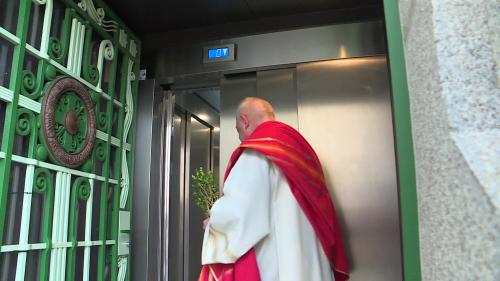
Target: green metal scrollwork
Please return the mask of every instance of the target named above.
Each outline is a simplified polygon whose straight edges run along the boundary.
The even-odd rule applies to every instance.
[[[89,65],[86,67],[84,67],[84,78],[94,85],[94,86],[98,84],[100,74],[98,68],[94,65]]]
[[[89,179],[82,177],[78,177],[74,182],[72,186],[70,208],[69,222],[68,235],[68,241],[72,243],[72,246],[68,250],[68,261],[69,261],[66,265],[66,280],[75,280],[75,267],[71,265],[75,264],[76,253],[77,237],[76,230],[77,232],[78,219],[77,212],[79,208],[85,208],[85,206],[89,207],[86,201],[90,198],[92,192],[92,188]]]
[[[37,193],[44,193],[51,188],[53,183],[52,179],[52,175],[48,169],[44,168],[38,168],[40,167],[36,168],[34,174],[33,191]]]
[[[23,70],[22,75],[21,94],[31,99],[35,100],[39,98],[42,93],[42,89],[44,85],[44,78],[47,77],[44,72],[48,69],[51,70],[50,68],[45,66],[48,64],[45,60],[38,60],[38,72],[37,76],[30,70]],[[51,67],[55,70],[53,66]]]
[[[83,54],[83,78],[95,86],[98,83],[100,74],[98,69],[96,65],[91,64],[93,40],[93,34],[92,29],[89,28],[88,33],[87,31],[85,36],[86,36]]]
[[[49,56],[58,62],[62,64],[68,52],[69,42],[71,30],[71,25],[72,19],[75,13],[73,9],[67,8],[65,11],[61,39],[54,37],[50,37],[49,41],[49,45],[48,52]]]
[[[108,40],[104,40],[100,42],[99,47],[99,52],[97,65],[97,69],[98,69],[100,73],[104,73],[105,66],[104,65],[104,60],[111,61],[114,59],[115,55],[115,50],[112,41]],[[101,88],[103,77],[99,77],[97,88]]]
[[[101,140],[97,140],[95,146],[94,155],[96,159],[100,161],[104,161],[106,159],[107,153],[107,147],[105,143]]]
[[[43,226],[41,235],[44,241],[47,245],[47,248],[42,251],[40,258],[40,281],[47,281],[49,276],[48,277],[49,264],[52,241],[51,242],[52,230],[53,205],[54,203],[54,194],[53,177],[49,170],[45,168],[36,167],[34,175],[34,191],[40,193],[44,193],[45,197],[44,202],[45,207],[43,211]]]
[[[3,132],[0,172],[0,248],[4,249],[4,235],[10,202],[16,198],[8,196],[10,184],[27,183],[32,191],[22,194],[22,217],[13,233],[19,235],[19,247],[11,247],[12,254],[17,256],[13,264],[16,270],[11,279],[34,279],[27,272],[38,272],[37,281],[86,279],[122,281],[130,280],[129,254],[119,254],[119,211],[130,209],[130,199],[126,200],[127,173],[132,172],[130,165],[133,161],[133,128],[127,138],[126,131],[134,127],[134,114],[128,104],[132,102],[125,92],[131,91],[136,99],[137,85],[128,80],[130,69],[129,60],[139,63],[140,41],[106,5],[102,0],[13,0],[6,3],[19,2],[18,11],[6,13],[18,26],[8,32],[0,21],[0,39],[6,39],[15,50],[6,63],[12,71],[9,85],[0,89],[5,112],[0,118],[6,125]],[[40,241],[32,240],[30,222],[41,217]],[[13,174],[12,165],[26,166],[25,180]],[[43,206],[41,215],[28,202],[33,197]],[[62,249],[67,253],[67,260],[61,263]],[[95,166],[102,170],[96,176]],[[93,231],[98,224],[98,235]],[[85,253],[78,257],[80,249]],[[134,65],[133,73],[139,72]],[[46,5],[44,10],[37,5]],[[82,112],[82,101],[86,107]],[[94,206],[99,206],[98,210],[92,210]]]
[[[37,81],[35,75],[29,70],[24,70],[23,73],[23,77],[22,81],[23,81],[21,90],[22,94],[26,96],[31,97],[31,96],[37,87]]]
[[[51,37],[49,40],[49,53],[51,57],[57,60],[61,59],[63,56],[63,50],[65,49],[62,45],[59,39],[55,38],[56,37]]]
[[[95,105],[97,104],[101,96],[100,93],[98,93],[94,91],[90,91],[89,93],[94,104]]]
[[[78,177],[75,181],[73,185],[73,190],[77,192],[78,199],[84,201],[85,201],[90,197],[91,189],[90,184],[87,178],[82,177]]]
[[[97,120],[98,126],[100,130],[105,131],[107,130],[108,123],[108,119],[105,112],[99,112],[98,117],[97,115]]]
[[[16,133],[21,136],[26,136],[30,134],[35,126],[35,120],[34,115],[30,110],[26,109],[18,109],[18,115],[16,125]]]
[[[56,106],[55,115],[55,128],[58,141],[65,150],[70,153],[75,153],[80,151],[85,143],[87,132],[88,121],[83,102],[76,94],[70,91],[65,93],[60,99]]]

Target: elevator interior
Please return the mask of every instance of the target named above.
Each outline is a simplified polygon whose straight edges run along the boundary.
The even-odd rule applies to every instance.
[[[155,56],[157,78],[143,81],[140,90],[143,99],[139,101],[138,134],[146,145],[140,148],[147,157],[138,157],[136,161],[137,173],[136,181],[145,186],[145,193],[136,195],[134,216],[139,232],[132,241],[138,249],[137,258],[133,262],[135,278],[176,281],[196,280],[200,267],[201,244],[203,236],[201,211],[193,204],[190,180],[194,170],[200,167],[213,169],[222,187],[221,175],[232,151],[239,143],[235,127],[235,111],[240,100],[247,96],[259,96],[273,103],[277,119],[294,127],[306,137],[318,154],[322,164],[341,225],[351,270],[351,280],[402,280],[401,231],[390,84],[382,23],[371,22],[318,27],[240,37],[198,44],[183,45],[159,51]],[[205,64],[199,55],[204,46],[233,43],[238,47],[238,60],[230,63]],[[147,213],[141,212],[141,208],[147,205]]]

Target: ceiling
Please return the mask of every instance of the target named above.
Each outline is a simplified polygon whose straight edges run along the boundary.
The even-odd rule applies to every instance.
[[[382,0],[143,0],[139,1],[133,0],[104,0],[129,27],[141,37],[146,35],[177,31],[185,29],[207,28],[209,26],[220,27],[230,23],[246,22],[268,18],[274,18],[291,16],[300,17],[301,14],[309,14],[318,12],[333,11],[340,12],[344,9],[349,10],[361,8],[366,10],[372,7],[380,7]]]

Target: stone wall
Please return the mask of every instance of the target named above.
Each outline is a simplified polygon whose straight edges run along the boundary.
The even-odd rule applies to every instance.
[[[422,272],[423,280],[482,280],[500,280],[500,74],[500,2],[496,0],[399,0],[400,13],[404,40],[412,119],[412,124],[416,166]]]

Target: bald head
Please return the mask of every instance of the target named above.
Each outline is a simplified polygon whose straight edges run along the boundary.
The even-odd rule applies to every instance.
[[[239,135],[240,141],[244,141],[259,125],[267,121],[275,120],[275,116],[271,104],[265,100],[260,98],[254,97],[247,97],[241,101],[238,107],[236,117],[236,128]]]

